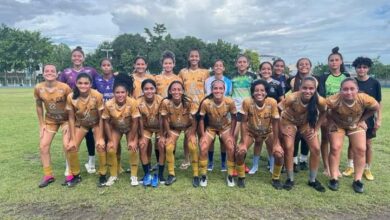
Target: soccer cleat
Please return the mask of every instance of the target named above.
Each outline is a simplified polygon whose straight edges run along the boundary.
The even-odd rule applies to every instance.
[[[100,175],[99,178],[99,180],[97,184],[98,187],[104,187],[106,184],[107,180],[106,175]]]
[[[68,185],[68,181],[69,182],[73,179],[73,175],[67,175],[69,176],[65,176],[65,180],[64,181],[61,185],[63,186],[67,186]]]
[[[229,175],[228,175],[226,181],[227,179],[227,185],[230,187],[234,187],[235,185],[234,179],[233,176]]]
[[[213,162],[209,162],[207,166],[207,170],[209,171],[213,171],[214,165],[214,163]]]
[[[343,172],[342,173],[343,176],[349,177],[353,175],[354,173],[354,168],[352,167],[347,167],[345,171]]]
[[[355,192],[358,193],[363,193],[364,189],[364,187],[363,183],[359,180],[355,181],[354,180],[352,186]]]
[[[75,175],[67,184],[68,187],[73,187],[80,183],[81,181],[82,180],[80,175]]]
[[[221,172],[226,172],[227,170],[226,163],[225,162],[221,162]]]
[[[249,168],[245,163],[244,165],[245,173],[249,173],[250,169]]]
[[[304,162],[300,162],[299,165],[299,169],[302,170],[307,170],[308,169],[307,162],[303,161]]]
[[[294,162],[293,169],[294,173],[298,173],[299,172],[299,168],[298,164],[295,164]]]
[[[371,169],[365,169],[363,174],[366,179],[372,181],[374,180],[374,178],[370,170]]]
[[[49,184],[54,182],[55,180],[56,179],[52,176],[44,176],[39,185],[39,188],[43,188],[48,186]]]
[[[245,188],[245,178],[243,177],[238,177],[237,182],[237,186],[240,188]]]
[[[151,186],[155,188],[156,187],[158,187],[159,183],[159,179],[157,174],[154,174],[151,182]]]
[[[87,162],[85,165],[85,167],[86,169],[89,174],[92,174],[96,173],[96,170],[94,166],[90,166]]]
[[[172,175],[168,175],[168,177],[166,181],[165,180],[165,185],[171,185],[176,181],[176,177]]]
[[[207,186],[207,176],[206,175],[202,175],[200,181],[200,186],[205,187]]]
[[[252,175],[256,173],[258,170],[258,166],[253,166],[248,173],[248,174]]]
[[[159,176],[159,181],[161,184],[165,184],[166,180],[164,177],[165,176]]]
[[[192,184],[194,188],[195,186],[195,188],[199,187],[200,183],[200,178],[198,176],[194,176],[193,179]]]
[[[143,178],[143,184],[142,182],[143,186],[150,186],[152,181],[152,176],[150,174],[146,174]]]
[[[118,179],[118,177],[114,176],[110,176],[106,183],[105,182],[105,186],[112,186]]]
[[[294,181],[290,181],[292,180],[288,178],[285,182],[285,184],[283,186],[284,189],[288,191],[292,189],[294,185]]]
[[[131,186],[138,186],[139,185],[138,178],[136,176],[132,176],[130,177],[131,183],[130,181]]]
[[[275,189],[279,190],[283,189],[283,186],[280,180],[278,179],[272,179],[272,185]]]
[[[180,166],[180,169],[185,170],[187,170],[191,164],[189,161],[185,160],[184,159]]]
[[[338,191],[339,187],[339,181],[335,179],[331,179],[328,184],[328,188],[333,191]]]
[[[319,192],[323,192],[327,191],[325,190],[325,186],[324,188],[321,183],[320,183],[316,178],[314,182],[310,182],[309,180],[308,185],[313,188],[317,191]]]

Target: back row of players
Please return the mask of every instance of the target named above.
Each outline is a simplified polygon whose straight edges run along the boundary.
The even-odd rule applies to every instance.
[[[289,78],[284,74],[284,60],[260,63],[259,71],[261,79],[257,80],[257,75],[248,71],[249,59],[243,55],[239,55],[236,61],[237,71],[231,80],[224,76],[224,64],[222,60],[215,61],[211,78],[208,71],[200,67],[200,52],[195,49],[189,52],[187,68],[182,69],[178,75],[173,74],[175,58],[172,52],[164,52],[161,61],[163,72],[155,76],[147,73],[147,60],[141,56],[134,60],[134,71],[131,75],[123,74],[114,75],[110,60],[104,58],[101,63],[102,75],[98,74],[93,68],[83,67],[84,53],[79,46],[72,51],[73,68],[65,69],[58,77],[55,65],[45,65],[43,74],[45,81],[37,85],[34,91],[40,128],[40,149],[44,176],[39,186],[44,187],[55,181],[51,166],[49,149],[57,129],[62,128],[64,149],[67,163],[65,185],[72,187],[81,182],[78,152],[82,140],[86,137],[90,161],[85,165],[89,173],[95,172],[94,151],[96,147],[99,163],[98,171],[99,177],[98,186],[111,186],[117,180],[120,169],[120,139],[125,134],[129,152],[131,185],[138,185],[137,170],[140,157],[144,173],[143,185],[157,186],[161,182],[170,185],[176,181],[175,168],[175,149],[180,133],[184,132],[184,149],[185,159],[180,167],[185,169],[192,165],[194,187],[207,186],[207,170],[213,169],[213,143],[217,134],[220,138],[222,170],[227,170],[226,185],[245,187],[245,159],[248,148],[254,143],[255,147],[251,174],[256,173],[262,144],[266,141],[273,187],[277,189],[292,189],[294,185],[294,150],[300,141],[310,149],[309,176],[308,185],[321,192],[326,190],[316,178],[322,153],[325,174],[331,177],[327,187],[335,191],[339,188],[338,180],[340,176],[339,165],[344,136],[349,136],[349,175],[355,172],[353,186],[354,192],[363,192],[362,176],[373,180],[369,167],[371,160],[371,141],[380,125],[380,106],[381,96],[379,83],[367,75],[372,62],[369,58],[359,57],[353,63],[358,75],[357,79],[351,78],[344,70],[342,56],[335,47],[328,58],[330,72],[316,78],[311,75],[311,61],[305,57],[298,60],[296,76]],[[156,174],[151,175],[152,138],[155,134],[155,149],[158,165]],[[283,164],[286,170],[287,178],[283,185],[280,180]],[[168,179],[164,178],[165,161],[167,165]],[[322,134],[321,145],[318,138],[320,127]],[[359,89],[369,94],[359,93]],[[284,96],[291,89],[291,94]],[[110,178],[106,177],[109,170]]]

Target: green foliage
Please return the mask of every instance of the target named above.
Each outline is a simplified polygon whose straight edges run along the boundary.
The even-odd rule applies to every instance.
[[[379,57],[373,59],[373,65],[370,70],[370,74],[376,77],[376,78],[383,79],[389,79],[390,77],[390,65],[386,65],[380,62]]]
[[[253,50],[246,49],[244,52],[244,56],[245,55],[249,58],[250,62],[250,68],[252,72],[258,72],[259,70],[260,61],[260,57],[259,53]]]
[[[313,75],[319,76],[324,73],[327,72],[329,72],[329,68],[327,64],[318,63],[313,69]]]
[[[57,71],[61,71],[71,66],[72,65],[70,57],[71,57],[71,49],[66,44],[60,43],[62,44],[54,45],[53,46],[52,51],[51,51],[47,61],[49,63],[56,65]]]

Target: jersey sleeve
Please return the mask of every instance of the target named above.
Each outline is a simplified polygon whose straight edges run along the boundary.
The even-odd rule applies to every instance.
[[[248,99],[244,99],[242,103],[242,107],[240,111],[239,112],[244,115],[248,115],[249,111],[250,104],[250,100]]]
[[[338,96],[338,94],[334,94],[336,95],[328,96],[330,97],[326,98],[326,104],[329,109],[333,109],[335,108],[335,104]]]
[[[110,118],[109,109],[109,105],[108,107],[109,103],[110,102],[106,102],[104,106],[105,106],[101,117],[103,118],[101,119],[108,119]]]
[[[375,106],[376,108],[378,102],[372,97],[364,93],[359,94],[362,96],[363,103],[365,108],[371,109],[375,109]]]
[[[39,94],[39,90],[36,86],[34,89],[34,96],[35,100],[39,101],[43,101],[42,100]]]
[[[159,113],[163,116],[166,116],[168,113],[168,100],[166,99],[162,101],[159,109]]]
[[[278,107],[276,100],[272,99],[271,100],[271,114],[272,118],[277,119],[281,118],[280,117]]]
[[[196,114],[198,111],[198,105],[192,102],[191,101],[190,108],[190,114],[192,115],[196,115]]]
[[[207,100],[209,99],[207,99],[203,101],[200,107],[200,112],[198,113],[202,116],[206,115],[207,111]]]
[[[323,97],[319,96],[318,97],[318,104],[319,102],[318,110],[322,113],[326,112],[327,108],[327,103],[325,99]]]
[[[103,96],[99,93],[97,96],[97,109],[100,110],[104,110],[104,107],[103,102],[104,104],[103,100]]]
[[[72,97],[73,93],[70,93],[67,97],[66,105],[65,109],[68,110],[74,110],[74,107],[72,103]]]
[[[132,112],[131,113],[132,118],[137,118],[141,116],[138,106],[138,102],[137,100],[133,100],[133,103],[131,107]]]
[[[379,82],[380,81],[376,81],[376,87],[375,85],[377,92],[376,90],[377,97],[375,97],[376,100],[379,104],[382,100],[381,86]]]
[[[229,110],[230,114],[237,114],[237,109],[233,100],[231,99],[229,99]]]

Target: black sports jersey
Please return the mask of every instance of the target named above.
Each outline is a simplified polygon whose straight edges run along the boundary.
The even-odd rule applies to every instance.
[[[375,79],[371,77],[370,77],[365,81],[360,81],[357,77],[356,79],[358,83],[359,91],[367,94],[374,98],[379,104],[381,101],[381,86],[378,80]],[[373,128],[374,126],[374,115],[366,120],[367,127],[369,128]]]

